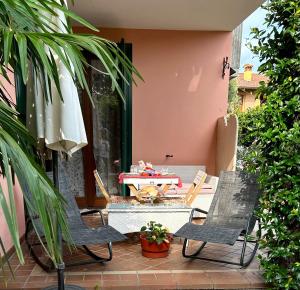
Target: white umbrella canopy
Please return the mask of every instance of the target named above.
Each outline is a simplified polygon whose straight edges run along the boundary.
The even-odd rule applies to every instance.
[[[54,84],[51,85],[52,96],[52,100],[46,101],[43,96],[41,86],[38,82],[33,82],[33,78],[29,80],[27,88],[27,127],[33,134],[37,138],[44,141],[46,146],[50,149],[64,152],[70,155],[84,146],[87,145],[87,139],[79,99],[77,89],[69,73],[62,63],[58,63],[60,74],[60,85],[63,98],[63,102]]]
[[[45,100],[42,87],[38,78],[34,78],[34,71],[29,76],[27,87],[27,118],[26,122],[28,128],[36,138],[45,142],[46,147],[53,150],[64,152],[70,155],[88,144],[77,89],[71,76],[70,73],[61,60],[55,55],[56,63],[59,74],[60,87],[63,100],[62,100],[54,82],[51,82],[51,98],[47,101]],[[66,29],[67,22],[65,16],[62,11],[57,11],[57,16],[52,16],[52,20],[56,25],[55,30],[64,33]]]

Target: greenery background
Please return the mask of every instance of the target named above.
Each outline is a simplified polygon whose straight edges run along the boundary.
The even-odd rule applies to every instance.
[[[260,243],[260,247],[265,254],[259,257],[266,281],[270,283],[272,289],[299,289],[300,281],[300,214],[299,210],[300,196],[300,77],[300,1],[280,0],[267,1],[264,7],[266,11],[266,29],[253,28],[252,32],[257,44],[249,46],[259,58],[261,64],[258,70],[268,76],[270,80],[267,85],[261,85],[259,93],[264,96],[262,106],[240,116],[240,143],[248,149],[244,161],[248,170],[258,172],[263,195],[260,201],[260,207],[257,213],[261,220],[263,232],[263,237]]]

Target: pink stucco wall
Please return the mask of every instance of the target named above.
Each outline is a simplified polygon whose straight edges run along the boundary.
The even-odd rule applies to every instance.
[[[228,84],[228,70],[224,81],[221,77],[223,57],[231,55],[231,32],[162,31],[158,30],[109,29],[101,29],[101,35],[117,42],[122,38],[133,44],[133,62],[145,79],[145,83],[140,81],[138,87],[133,87],[133,161],[135,162],[141,159],[151,161],[155,164],[184,165],[201,164],[206,165],[209,173],[215,174],[216,138],[216,131],[217,119],[226,113]],[[22,193],[17,183],[15,187],[17,209],[19,221],[20,234],[24,234],[24,211]],[[8,250],[12,245],[3,216],[0,209],[0,236]],[[8,89],[14,97],[14,88],[6,85]],[[174,158],[166,159],[165,154],[173,154]],[[5,184],[5,180],[0,180],[1,184]]]
[[[212,32],[120,29],[101,29],[101,35],[116,42],[122,39],[133,44],[133,61],[146,82],[139,82],[138,86],[133,88],[133,161],[136,162],[141,159],[151,161],[155,164],[190,165],[197,164],[206,165],[209,173],[215,174],[216,138],[216,126],[218,118],[226,114],[228,85],[228,70],[224,80],[221,76],[223,57],[231,55],[232,32]],[[173,154],[173,158],[166,159],[165,154]],[[77,27],[75,31],[83,31]]]
[[[17,213],[18,223],[20,236],[24,235],[25,231],[24,207],[23,201],[23,197],[21,189],[17,179],[16,178],[16,182],[14,186],[14,190],[15,196],[14,194]],[[3,213],[1,207],[0,208],[0,236],[4,244],[5,249],[7,250],[11,249],[12,245],[13,245],[10,236],[7,225],[5,221]],[[15,93],[14,86],[13,86],[1,79],[7,90],[14,101],[15,101]],[[6,197],[8,193],[7,188],[7,184],[6,180],[1,177],[0,178],[0,183],[4,193],[5,193]],[[12,74],[10,74],[10,78],[12,83],[14,79]]]
[[[19,229],[20,237],[24,235],[25,231],[24,207],[23,201],[23,197],[21,189],[17,179],[14,187],[16,211],[17,213],[18,225]],[[11,237],[1,208],[0,209],[0,235],[3,242],[4,246],[7,251],[11,249],[13,245]],[[0,178],[0,183],[6,197],[8,196],[7,184],[6,180],[1,177]]]

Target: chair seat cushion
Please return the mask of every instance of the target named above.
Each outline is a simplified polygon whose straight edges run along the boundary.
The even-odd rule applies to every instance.
[[[98,228],[92,229],[94,228],[84,228],[80,227],[76,230],[75,228],[71,229],[71,236],[73,241],[77,246],[88,245],[92,245],[103,244],[111,242],[123,241],[124,240],[128,238],[112,227],[108,225],[106,225]]]
[[[199,225],[191,223],[185,223],[175,234],[175,236],[186,238],[191,240],[195,240],[214,243],[219,243],[223,244],[234,245],[235,241],[237,240],[243,229],[241,228],[230,228],[221,226],[209,225]]]

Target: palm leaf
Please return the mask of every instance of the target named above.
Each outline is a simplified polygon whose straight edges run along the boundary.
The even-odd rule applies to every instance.
[[[60,249],[57,243],[57,237],[56,226],[59,222],[65,240],[72,244],[66,223],[66,219],[64,211],[65,200],[62,196],[53,186],[51,182],[40,167],[35,162],[32,156],[25,151],[5,129],[0,128],[0,150],[2,158],[2,172],[6,178],[8,186],[9,195],[7,200],[4,195],[2,188],[0,188],[0,201],[8,227],[14,243],[18,257],[22,263],[23,258],[19,240],[12,182],[12,177],[10,171],[11,166],[16,175],[23,191],[26,204],[32,214],[38,216],[43,227],[46,242],[44,246],[49,256],[56,263],[60,261]],[[20,135],[24,134],[24,126],[16,119],[11,117],[11,121],[14,122],[15,134]],[[8,112],[13,112],[2,102],[0,102],[0,121],[2,124],[2,112],[2,108]],[[27,191],[32,193],[31,198],[28,197]],[[6,118],[3,123],[7,122]]]
[[[5,30],[3,34],[4,40],[4,53],[3,51],[4,57],[4,63],[7,67],[9,59],[11,53],[11,49],[13,37],[13,32],[11,31]]]
[[[15,37],[18,44],[19,55],[20,63],[22,74],[23,80],[25,84],[26,84],[28,76],[28,72],[27,55],[27,38],[22,34],[16,34]]]
[[[14,244],[16,249],[16,252],[19,258],[21,263],[24,263],[24,259],[22,253],[19,238],[19,232],[18,228],[16,211],[14,195],[12,179],[10,173],[8,157],[6,147],[0,138],[0,149],[2,157],[2,173],[6,178],[6,182],[9,196],[7,201],[1,184],[0,189],[0,202],[7,225]]]
[[[56,68],[51,54],[58,56],[65,65],[72,76],[74,82],[79,83],[81,88],[87,90],[89,96],[91,95],[85,77],[85,69],[87,64],[82,51],[87,51],[95,55],[103,64],[112,81],[112,87],[116,89],[124,101],[123,93],[118,80],[120,77],[126,84],[130,79],[135,83],[135,79],[130,76],[135,75],[142,80],[141,76],[129,60],[114,43],[98,36],[86,34],[73,34],[69,28],[67,33],[59,33],[55,32],[57,24],[54,20],[58,11],[62,12],[67,17],[78,22],[91,29],[97,32],[97,29],[62,5],[53,0],[46,0],[38,1],[32,0],[26,1],[27,5],[23,5],[25,0],[18,0],[14,1],[6,0],[0,0],[5,7],[9,15],[15,22],[0,25],[0,39],[2,34],[7,36],[8,32],[18,34],[20,41],[10,44],[8,39],[3,37],[4,45],[11,45],[17,47],[12,47],[12,51],[25,51],[25,38],[28,44],[28,58],[36,58],[39,66],[45,68],[45,72],[49,78],[54,80],[60,94],[59,78],[58,74],[50,68]],[[21,64],[23,79],[26,80],[27,74],[25,58],[22,58],[23,62]],[[12,55],[9,59],[7,52],[6,55],[6,62],[10,61],[10,66],[15,67],[15,60]],[[23,19],[27,17],[29,21],[25,24],[19,18]],[[20,17],[12,17],[15,12]],[[120,69],[119,64],[123,66],[123,71]],[[46,54],[45,50],[52,51]],[[51,100],[51,95],[46,98]],[[71,61],[73,66],[68,65]]]

